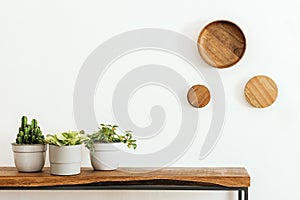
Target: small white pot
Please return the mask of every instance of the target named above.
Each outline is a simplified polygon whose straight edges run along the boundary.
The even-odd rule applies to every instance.
[[[78,174],[80,173],[81,159],[81,155],[82,145],[64,146],[49,145],[49,150],[50,170],[51,174],[56,175],[73,175]]]
[[[21,172],[36,172],[41,171],[43,167],[44,167],[46,154],[47,146],[46,144],[20,144],[12,143],[12,148],[14,155],[14,160],[16,168]]]
[[[96,143],[94,144],[95,150],[94,152],[90,152],[90,156],[92,167],[93,165],[94,170],[113,170],[117,169],[119,165],[120,153],[120,146],[123,144],[121,143]]]

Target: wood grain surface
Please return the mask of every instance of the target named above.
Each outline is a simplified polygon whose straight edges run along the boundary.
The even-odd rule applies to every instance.
[[[207,87],[203,85],[193,85],[189,90],[187,95],[188,101],[191,105],[197,108],[201,108],[206,106],[209,103],[210,99],[210,93]]]
[[[0,187],[35,187],[56,186],[69,185],[67,186],[97,184],[104,185],[132,184],[161,185],[205,185],[210,184],[231,187],[250,187],[250,177],[245,168],[164,168],[159,170],[151,171],[154,169],[148,168],[125,168],[113,171],[95,171],[91,168],[81,168],[81,174],[72,176],[58,176],[50,175],[49,168],[44,168],[43,172],[33,173],[21,173],[12,167],[0,167]]]
[[[206,63],[214,67],[221,68],[226,68],[234,65],[241,59],[244,54],[246,47],[246,40],[244,35],[241,29],[235,24],[231,22],[223,20],[218,20],[220,21],[215,21],[211,23],[204,27],[199,36],[198,41],[198,49],[201,56]]]
[[[246,99],[251,106],[258,108],[264,108],[269,106],[273,104],[275,101],[278,95],[278,89],[276,83],[270,78],[266,76],[260,75],[252,78],[248,81],[245,87],[244,92]]]

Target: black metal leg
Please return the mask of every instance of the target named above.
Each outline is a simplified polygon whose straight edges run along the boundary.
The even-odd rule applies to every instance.
[[[248,200],[248,188],[245,188],[244,193],[244,200]]]
[[[242,190],[238,190],[238,200],[242,200]]]

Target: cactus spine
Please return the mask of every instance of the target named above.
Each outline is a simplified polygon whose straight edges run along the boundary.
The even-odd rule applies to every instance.
[[[36,119],[32,119],[31,124],[27,124],[28,122],[28,120],[26,116],[23,116],[21,119],[21,125],[19,128],[19,133],[17,134],[16,143],[19,144],[44,144],[44,137],[41,130],[40,131],[40,127],[39,127]]]

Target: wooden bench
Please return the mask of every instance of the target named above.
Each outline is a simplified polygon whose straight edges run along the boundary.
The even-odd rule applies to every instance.
[[[3,190],[85,190],[214,190],[237,191],[239,200],[248,200],[248,187],[250,187],[250,176],[245,168],[164,168],[157,170],[149,168],[123,168],[113,171],[95,171],[91,168],[81,168],[81,175],[67,176],[56,176],[50,175],[49,168],[44,168],[42,172],[34,173],[21,173],[12,167],[0,167],[0,189]]]

